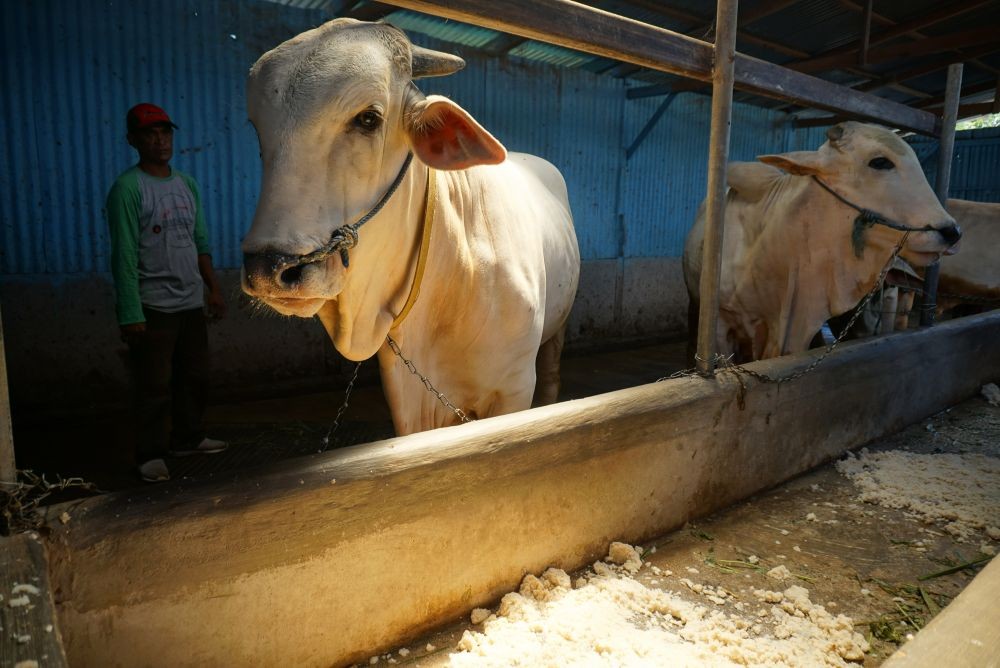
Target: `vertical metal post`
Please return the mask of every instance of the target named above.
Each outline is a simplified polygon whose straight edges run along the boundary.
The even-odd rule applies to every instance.
[[[864,68],[867,64],[868,51],[870,42],[870,33],[873,8],[873,0],[867,0],[864,8],[863,19],[863,35],[861,47],[859,50],[859,66]]]
[[[946,203],[950,186],[950,179],[954,150],[954,139],[962,84],[963,64],[956,63],[949,66],[947,76],[946,92],[939,145],[939,157],[936,178],[935,191],[942,205]],[[932,326],[935,318],[939,265],[936,261],[926,269],[924,283],[924,294],[921,311],[920,326]]]
[[[2,315],[0,315],[0,482],[7,483],[16,483],[16,470],[12,432],[12,425],[6,367],[6,360],[3,334]]]
[[[735,46],[737,27],[738,0],[718,0],[714,54],[711,124],[707,181],[707,196],[702,268],[699,287],[700,303],[697,343],[697,369],[703,376],[711,375],[715,367],[715,349],[719,304],[719,290],[724,216],[733,93]]]

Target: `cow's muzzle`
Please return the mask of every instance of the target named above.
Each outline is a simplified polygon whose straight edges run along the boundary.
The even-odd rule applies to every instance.
[[[962,236],[961,228],[958,225],[953,223],[937,230],[946,244],[950,247],[958,243]]]
[[[243,259],[244,278],[247,290],[251,294],[280,294],[294,291],[301,286],[305,275],[313,263],[302,263],[298,261],[298,256],[292,256],[271,251],[266,251],[255,253],[245,253]]]

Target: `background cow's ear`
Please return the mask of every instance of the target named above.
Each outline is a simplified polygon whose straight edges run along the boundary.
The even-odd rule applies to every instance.
[[[781,154],[757,156],[758,161],[771,165],[791,174],[800,175],[819,175],[823,173],[821,159],[817,151],[798,151]]]
[[[441,96],[429,96],[416,104],[408,116],[408,132],[413,150],[422,162],[435,169],[448,170],[459,170],[478,165],[498,164],[506,160],[506,149],[470,115],[457,104]]]

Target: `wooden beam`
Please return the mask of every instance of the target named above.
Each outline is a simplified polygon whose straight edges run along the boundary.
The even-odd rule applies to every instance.
[[[522,37],[502,33],[484,45],[481,50],[492,56],[504,56],[516,47],[528,41],[528,40]]]
[[[977,84],[968,85],[963,87],[961,93],[961,97],[966,97],[971,95],[975,95],[996,89],[996,82],[992,81],[988,81]],[[940,95],[919,102],[916,106],[926,110],[941,106],[946,102],[946,95]],[[939,115],[941,112],[933,112]]]
[[[928,26],[933,25],[988,4],[995,0],[974,0],[953,3],[904,22],[896,24],[890,28],[872,35],[869,42],[869,47],[912,33]],[[801,71],[820,71],[830,67],[811,68],[808,64],[830,59],[836,60],[836,56],[845,56],[856,53],[863,45],[863,38],[815,55],[796,63],[790,63],[785,65]],[[865,23],[870,27],[871,20],[878,20],[884,23],[894,24],[895,22],[875,13],[870,13],[869,1],[863,7],[850,2],[852,8],[856,7],[870,17]],[[924,37],[917,33],[916,37]]]
[[[873,0],[866,0],[865,9],[862,20],[862,37],[858,55],[858,65],[863,68],[868,64],[867,59],[868,51],[870,44],[870,37],[873,6]]]
[[[857,90],[868,92],[884,87],[893,85],[923,76],[927,74],[946,69],[950,63],[954,61],[954,56],[950,54],[945,54],[918,66],[905,69],[892,70],[873,80],[853,87]],[[983,56],[1000,50],[1000,41],[992,44],[986,44],[974,49],[964,50],[967,55]],[[923,97],[933,97],[924,93]]]
[[[17,480],[14,446],[10,405],[10,399],[7,375],[5,348],[2,319],[2,314],[0,314],[0,483],[15,484]]]
[[[711,118],[705,206],[705,217],[699,290],[700,296],[697,341],[696,367],[703,376],[711,376],[716,368],[717,325],[719,312],[719,285],[721,276],[726,189],[733,95],[735,50],[737,27],[738,0],[718,0],[714,54]]]
[[[583,52],[624,61],[655,70],[703,81],[711,80],[711,45],[668,30],[612,14],[567,0],[550,0],[540,7],[535,0],[394,0],[391,4],[578,50]],[[925,134],[936,134],[937,119],[933,116],[878,97],[850,90],[838,85],[737,53],[735,65],[736,87],[740,90],[776,99],[787,100],[800,105],[847,113],[854,117],[872,120]]]
[[[891,45],[869,50],[867,60],[871,64],[935,54],[964,47],[971,47],[995,41],[1000,24],[991,24],[964,31],[928,38],[917,41]],[[846,53],[824,56],[785,65],[799,72],[820,72],[855,64],[856,49]]]
[[[0,589],[4,597],[0,610],[0,667],[39,666],[63,668],[67,665],[50,584],[47,551],[38,534],[23,533],[0,539]]]

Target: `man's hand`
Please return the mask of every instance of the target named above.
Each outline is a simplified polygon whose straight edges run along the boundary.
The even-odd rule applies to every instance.
[[[209,292],[206,303],[207,308],[210,318],[215,319],[221,319],[226,315],[227,307],[224,299],[220,290],[217,288]]]
[[[146,322],[140,322],[120,326],[121,337],[122,341],[129,343],[144,334],[146,330]]]

